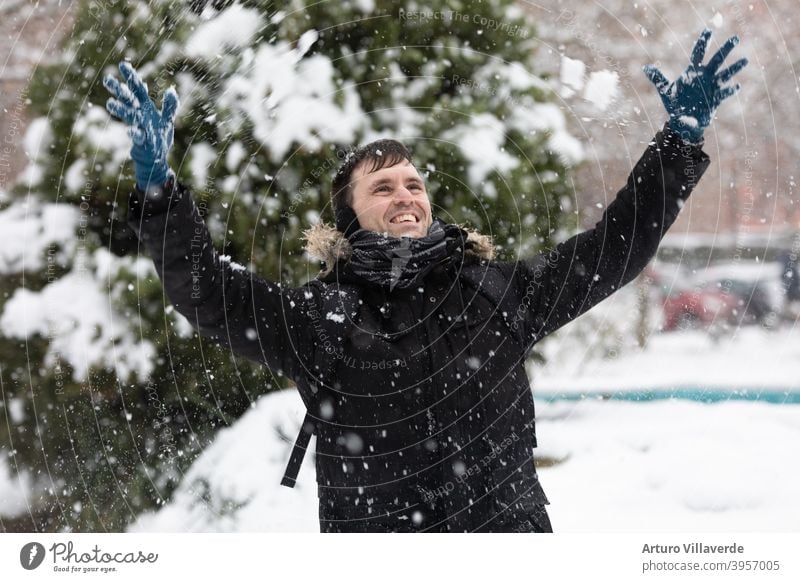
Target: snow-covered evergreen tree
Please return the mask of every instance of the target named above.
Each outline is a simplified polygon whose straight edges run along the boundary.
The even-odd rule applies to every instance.
[[[209,2],[82,0],[60,63],[37,70],[29,91],[34,120],[25,140],[30,162],[19,185],[0,210],[0,225],[19,234],[1,256],[0,345],[5,415],[0,415],[0,446],[10,452],[8,463],[30,481],[30,515],[20,516],[21,527],[42,530],[118,530],[169,497],[184,472],[221,426],[232,424],[263,392],[288,385],[287,379],[242,360],[200,338],[170,306],[148,256],[138,254],[137,241],[124,223],[132,177],[126,128],[106,114],[102,77],[128,58],[147,80],[155,101],[173,83],[181,99],[170,166],[190,186],[221,252],[265,277],[295,286],[315,275],[318,267],[302,254],[301,231],[317,220],[330,218],[329,189],[333,173],[347,149],[384,136],[400,139],[414,150],[417,166],[426,173],[435,213],[449,222],[463,222],[492,235],[508,258],[550,245],[555,232],[575,223],[563,210],[569,166],[581,160],[581,145],[568,134],[550,82],[536,75],[534,25],[513,0],[463,2],[434,0],[418,6],[378,0],[343,2]]]

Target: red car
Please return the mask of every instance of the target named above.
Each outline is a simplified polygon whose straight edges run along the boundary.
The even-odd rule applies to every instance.
[[[745,303],[739,296],[723,289],[719,282],[709,282],[702,285],[692,287],[675,292],[666,297],[663,304],[664,319],[663,330],[668,331],[688,329],[706,329],[715,324],[737,324],[741,321]]]

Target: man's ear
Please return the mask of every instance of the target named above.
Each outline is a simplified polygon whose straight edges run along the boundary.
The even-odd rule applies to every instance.
[[[354,233],[361,228],[356,213],[349,205],[345,205],[336,212],[336,228],[348,238]]]

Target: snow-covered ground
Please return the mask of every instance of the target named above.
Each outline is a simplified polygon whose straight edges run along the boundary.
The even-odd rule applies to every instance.
[[[130,527],[130,531],[188,531],[197,532],[222,531],[318,531],[316,482],[312,450],[306,455],[294,489],[281,486],[280,482],[304,413],[302,402],[297,391],[292,389],[270,394],[259,399],[250,411],[230,427],[220,431],[215,441],[195,462],[184,478],[172,501],[157,513],[144,515]]]
[[[550,511],[555,531],[737,531],[782,532],[800,530],[800,406],[747,402],[703,403],[665,400],[647,403],[605,401],[555,402],[538,406],[540,455],[564,461],[539,472],[551,502]]]
[[[30,484],[30,480],[27,474],[23,471],[18,472],[12,469],[9,465],[6,458],[0,458],[0,518],[18,515],[25,513],[28,509],[25,497],[25,493],[29,490]]]

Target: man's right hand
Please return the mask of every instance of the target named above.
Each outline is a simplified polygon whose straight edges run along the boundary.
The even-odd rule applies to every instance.
[[[103,83],[106,88],[114,97],[107,100],[106,107],[111,114],[130,126],[128,132],[133,141],[131,155],[135,165],[136,186],[143,192],[160,187],[165,184],[171,172],[167,162],[167,155],[173,144],[174,136],[174,121],[179,102],[177,93],[172,86],[165,92],[160,112],[149,96],[147,86],[133,67],[128,62],[121,62],[118,67],[125,81],[121,83],[110,74],[105,77]]]

